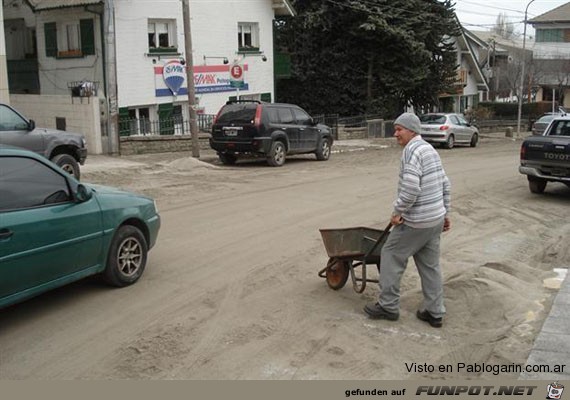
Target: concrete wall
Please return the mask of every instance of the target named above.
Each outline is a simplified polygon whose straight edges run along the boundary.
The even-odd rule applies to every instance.
[[[192,150],[192,138],[189,136],[144,136],[122,137],[120,139],[120,155],[131,155],[153,153],[175,152],[190,151]],[[210,149],[209,143],[208,139],[209,135],[204,135],[199,138],[199,143],[200,149]]]
[[[87,142],[88,150],[90,154],[102,154],[102,143],[101,126],[99,116],[101,112],[99,98],[72,98],[71,96],[49,95],[10,95],[10,102],[12,106],[26,117],[35,121],[37,127],[51,128],[56,129],[56,117],[65,118],[66,122],[66,131],[83,134]]]

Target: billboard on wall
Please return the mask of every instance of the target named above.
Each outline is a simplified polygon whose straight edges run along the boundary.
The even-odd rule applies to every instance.
[[[196,94],[223,92],[231,92],[237,89],[231,86],[230,79],[230,69],[228,65],[201,65],[199,66],[194,66],[194,82]],[[187,86],[185,81],[177,90],[175,94],[165,79],[168,74],[165,75],[164,67],[168,68],[169,62],[164,65],[154,67],[155,81],[155,96],[160,97],[171,96],[175,95],[179,96],[188,94]],[[246,81],[239,90],[249,90],[249,85]],[[248,64],[243,64],[243,70],[248,72]]]

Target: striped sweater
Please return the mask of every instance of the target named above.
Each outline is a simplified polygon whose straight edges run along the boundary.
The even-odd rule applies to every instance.
[[[424,228],[436,226],[449,211],[450,203],[450,182],[444,171],[439,155],[433,147],[419,136],[415,136],[404,148],[401,161],[398,189],[398,197],[394,204],[394,212],[402,216],[406,225],[417,228]]]

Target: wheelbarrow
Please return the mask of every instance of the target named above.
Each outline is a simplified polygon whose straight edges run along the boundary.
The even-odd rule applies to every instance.
[[[319,271],[319,277],[325,278],[329,287],[334,290],[338,290],[344,287],[350,274],[354,289],[357,293],[361,293],[365,290],[367,282],[378,283],[378,279],[368,279],[366,269],[367,265],[375,264],[380,274],[380,254],[383,245],[386,241],[392,224],[390,222],[384,230],[365,227],[353,227],[337,229],[320,229],[323,242],[329,258],[326,267]],[[361,275],[357,276],[355,272],[356,267],[361,267]]]

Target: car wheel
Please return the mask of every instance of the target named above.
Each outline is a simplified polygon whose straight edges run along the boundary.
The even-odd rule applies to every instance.
[[[285,145],[279,141],[275,141],[272,145],[267,160],[269,165],[277,167],[281,166],[285,163],[286,153]]]
[[[74,157],[68,154],[59,154],[55,156],[50,160],[61,168],[66,172],[74,176],[78,181],[80,178],[80,170],[78,162],[76,161]]]
[[[444,147],[448,149],[452,149],[454,147],[455,141],[453,133],[452,135],[451,133],[448,137],[447,141],[445,142]]]
[[[223,153],[218,153],[218,156],[223,165],[233,165],[235,164],[237,160],[237,156],[235,154]]]
[[[145,237],[139,229],[131,225],[123,225],[117,230],[110,247],[106,268],[104,272],[104,277],[107,283],[114,286],[121,287],[127,286],[136,282],[142,275],[146,265],[148,249],[147,243]]]
[[[470,144],[470,147],[476,147],[478,143],[478,134],[476,133],[475,132],[472,136]]]
[[[330,139],[326,138],[322,138],[319,142],[316,153],[315,152],[317,160],[321,161],[325,161],[329,159],[330,158],[331,148],[331,143]]]
[[[528,180],[529,186],[529,188],[532,193],[538,194],[542,194],[545,190],[547,183],[547,181],[542,179],[530,179]]]

